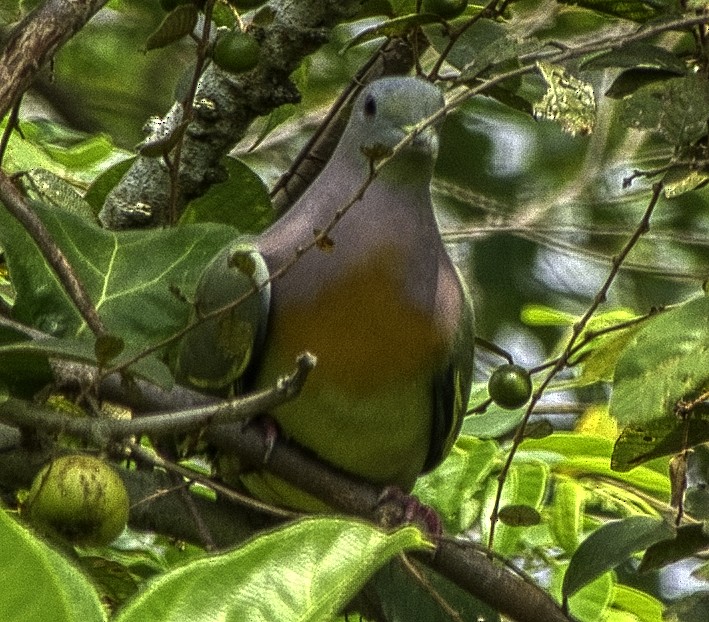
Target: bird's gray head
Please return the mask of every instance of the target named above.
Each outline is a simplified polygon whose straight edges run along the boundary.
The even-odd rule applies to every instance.
[[[380,79],[369,84],[359,95],[355,101],[348,126],[342,138],[369,159],[377,159],[387,155],[422,121],[439,111],[444,105],[444,99],[440,90],[430,83],[418,78],[410,77],[391,77]],[[438,145],[437,127],[430,126],[420,132],[402,153],[415,154],[419,157],[423,156],[432,161],[436,157]]]

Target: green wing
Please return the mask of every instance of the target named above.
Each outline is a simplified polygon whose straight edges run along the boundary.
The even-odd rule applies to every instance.
[[[433,426],[430,445],[423,472],[427,472],[435,468],[449,453],[459,433],[468,405],[472,384],[474,361],[474,318],[471,298],[461,278],[459,278],[463,292],[463,302],[456,335],[448,364],[441,374],[434,379],[434,403]]]
[[[251,242],[240,240],[232,243],[223,249],[206,267],[197,286],[192,320],[197,321],[222,309],[226,309],[213,317],[204,319],[185,335],[178,347],[176,362],[176,376],[179,382],[207,391],[217,393],[226,393],[242,375],[251,361],[254,352],[259,350],[264,338],[270,302],[269,272],[263,257]]]

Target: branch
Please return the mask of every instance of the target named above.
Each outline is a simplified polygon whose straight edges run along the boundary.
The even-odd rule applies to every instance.
[[[18,98],[28,89],[39,70],[50,60],[61,46],[72,37],[106,4],[107,0],[47,0],[24,18],[20,23],[15,26],[0,56],[0,118],[4,117]]]
[[[297,358],[297,368],[291,375],[280,378],[275,386],[224,402],[219,402],[173,412],[166,412],[126,420],[88,417],[80,418],[71,417],[52,409],[15,398],[9,398],[0,404],[0,422],[18,427],[30,427],[52,433],[62,432],[79,437],[104,448],[109,441],[146,434],[156,437],[171,437],[177,434],[195,431],[207,425],[233,424],[270,410],[296,397],[302,388],[309,373],[315,365],[315,357],[306,353]]]
[[[72,267],[61,250],[56,244],[43,222],[39,219],[25,199],[6,174],[0,170],[0,201],[9,212],[20,222],[37,245],[47,262],[52,268],[89,327],[96,336],[105,334],[106,330],[83,284],[78,278]]]
[[[223,177],[220,161],[243,136],[254,119],[267,114],[282,104],[298,102],[300,95],[289,77],[304,58],[326,42],[330,29],[339,22],[355,14],[361,3],[356,0],[292,0],[271,3],[272,19],[265,25],[252,23],[247,30],[259,41],[261,52],[258,65],[251,71],[236,75],[220,70],[213,62],[202,74],[194,100],[193,119],[185,132],[181,152],[177,206],[178,213],[190,199],[203,194],[210,185]],[[159,225],[166,221],[170,200],[169,174],[165,164],[160,158],[138,157],[122,180],[109,194],[100,215],[101,221],[107,229],[121,229]],[[165,117],[176,121],[173,127],[179,127],[184,117],[181,103],[176,103]],[[155,132],[165,124],[154,124]],[[146,142],[153,140],[149,135]]]
[[[524,439],[527,424],[537,403],[554,377],[568,364],[580,336],[598,307],[606,300],[608,292],[626,257],[635,246],[644,233],[649,230],[651,217],[658,202],[663,188],[662,183],[656,183],[653,189],[653,193],[639,224],[618,255],[613,258],[612,267],[607,278],[596,294],[593,301],[579,321],[573,326],[571,335],[562,353],[546,376],[532,395],[523,419],[517,429],[507,458],[498,476],[498,485],[494,504],[490,516],[489,548],[493,549],[495,530],[498,518],[504,483],[518,448]]]

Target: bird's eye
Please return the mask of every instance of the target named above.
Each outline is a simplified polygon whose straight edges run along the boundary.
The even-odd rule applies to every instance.
[[[365,97],[364,104],[364,112],[365,116],[369,117],[373,117],[376,113],[376,102],[374,97],[370,93]]]

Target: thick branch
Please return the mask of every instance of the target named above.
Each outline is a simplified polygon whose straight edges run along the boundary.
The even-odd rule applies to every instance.
[[[105,446],[109,440],[117,440],[130,436],[147,434],[154,437],[168,437],[197,430],[209,424],[220,425],[242,421],[261,413],[266,412],[297,396],[305,382],[308,374],[315,364],[315,357],[306,353],[297,358],[298,367],[291,375],[280,378],[275,386],[232,399],[179,410],[125,420],[102,418],[75,418],[45,407],[14,398],[9,398],[0,404],[0,422],[19,427],[30,427],[47,432],[62,432],[95,442],[98,446]]]
[[[221,70],[212,63],[202,76],[196,95],[192,118],[185,133],[181,153],[179,181],[178,213],[188,200],[203,193],[214,182],[224,178],[219,162],[243,136],[254,119],[270,112],[282,104],[298,102],[300,95],[289,77],[305,57],[327,41],[329,30],[339,22],[355,14],[361,3],[355,0],[284,0],[271,3],[272,18],[266,26],[252,24],[249,31],[259,42],[261,52],[258,65],[251,71],[236,75]],[[125,176],[108,197],[100,216],[102,222],[108,229],[117,229],[153,226],[164,222],[169,209],[170,187],[167,167],[160,158],[139,157]],[[177,102],[166,116],[171,127],[179,127],[183,120],[182,105]],[[164,124],[153,124],[155,134],[163,132]]]
[[[469,545],[444,540],[439,542],[435,557],[425,552],[419,556],[423,561],[470,593],[518,622],[566,622],[570,619],[544,591],[480,551],[473,550]],[[292,484],[327,501],[335,509],[371,520],[376,515],[381,496],[381,489],[337,471],[319,462],[306,452],[295,446],[277,442],[270,452],[266,469]],[[236,454],[244,462],[263,469],[266,440],[258,426],[233,426],[213,426],[206,432],[210,442],[224,450]]]
[[[14,29],[0,57],[0,118],[5,116],[19,96],[28,89],[38,71],[52,58],[59,48],[83,27],[95,13],[103,7],[107,0],[47,0],[23,19]]]

